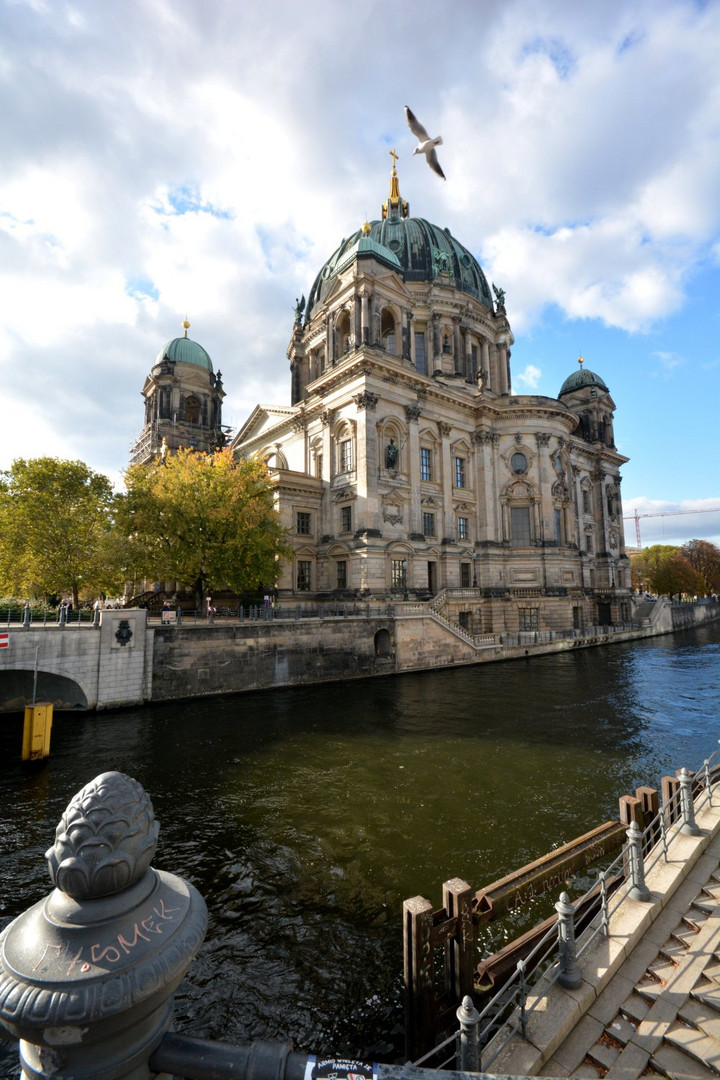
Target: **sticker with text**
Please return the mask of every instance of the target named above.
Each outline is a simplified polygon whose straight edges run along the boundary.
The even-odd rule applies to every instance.
[[[304,1080],[377,1080],[377,1064],[371,1064],[349,1059],[332,1059],[318,1058],[314,1055],[309,1055],[306,1066]]]

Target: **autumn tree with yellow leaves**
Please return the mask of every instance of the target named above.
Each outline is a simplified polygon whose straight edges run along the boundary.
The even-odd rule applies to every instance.
[[[274,586],[280,574],[280,558],[289,554],[273,500],[273,489],[264,463],[256,458],[237,460],[231,450],[225,449],[206,454],[184,449],[145,465],[132,465],[125,473],[126,494],[119,498],[116,510],[116,524],[127,547],[127,564],[133,575],[185,584],[194,589],[199,607],[207,592],[227,588],[241,592]]]

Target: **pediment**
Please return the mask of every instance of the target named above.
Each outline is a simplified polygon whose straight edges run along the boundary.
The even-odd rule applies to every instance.
[[[232,443],[233,448],[262,437],[268,432],[282,425],[289,419],[297,415],[300,411],[295,407],[289,406],[257,405],[236,435]]]

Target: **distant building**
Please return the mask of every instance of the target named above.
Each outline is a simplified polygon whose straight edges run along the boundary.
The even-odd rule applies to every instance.
[[[298,301],[288,352],[291,375],[291,405],[256,407],[231,444],[239,455],[260,454],[274,477],[278,510],[292,540],[293,557],[282,569],[279,598],[394,598],[430,601],[448,617],[477,632],[558,629],[624,619],[631,587],[620,496],[620,466],[627,461],[615,448],[613,430],[615,404],[603,379],[581,365],[564,381],[557,398],[511,394],[510,358],[513,339],[501,288],[493,296],[477,259],[448,231],[410,214],[393,167],[389,196],[379,220],[367,223],[339,246],[318,273],[307,300]],[[156,406],[171,371],[160,357],[145,390],[148,431],[162,417],[164,433],[175,407],[168,399]],[[211,376],[205,393],[209,410],[217,390]],[[181,388],[178,363],[172,371]]]
[[[163,440],[167,451],[172,452],[181,447],[207,452],[225,444],[225,438],[222,427],[222,401],[225,396],[220,371],[214,372],[211,358],[202,346],[188,338],[187,333],[190,324],[184,320],[184,336],[168,341],[159,352],[142,390],[145,406],[144,426],[131,451],[131,463],[144,463],[163,452]]]

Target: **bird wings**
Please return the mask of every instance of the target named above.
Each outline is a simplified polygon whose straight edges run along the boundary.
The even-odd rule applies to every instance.
[[[405,106],[406,120],[411,131],[418,140],[418,145],[413,154],[423,153],[431,169],[443,179],[447,179],[439,163],[436,152],[435,147],[443,143],[441,136],[431,139],[426,130],[409,107]]]
[[[407,122],[411,131],[416,137],[421,144],[429,140],[429,136],[426,130],[423,126],[417,119],[409,107],[405,106],[405,113]]]

